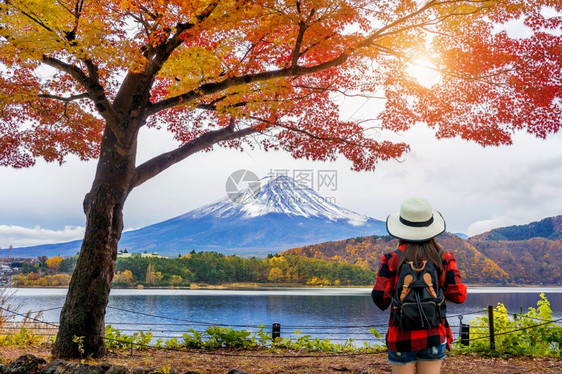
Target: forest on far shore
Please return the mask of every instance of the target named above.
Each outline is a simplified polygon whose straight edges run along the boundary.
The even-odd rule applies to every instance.
[[[361,266],[346,263],[314,259],[292,255],[269,255],[263,259],[228,256],[214,252],[193,252],[176,258],[150,257],[135,253],[128,257],[118,257],[113,282],[113,287],[189,287],[192,283],[215,285],[234,283],[287,284],[317,286],[357,286],[374,284],[376,273]],[[11,264],[20,268],[20,273],[12,278],[12,285],[16,287],[63,287],[68,285],[78,256],[63,258],[58,256],[50,258],[38,258],[33,261]]]

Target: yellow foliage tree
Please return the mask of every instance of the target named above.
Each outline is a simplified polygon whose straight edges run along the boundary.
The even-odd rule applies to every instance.
[[[132,272],[129,270],[125,270],[122,272],[117,272],[114,277],[113,281],[115,282],[124,283],[131,285],[135,283],[135,281]]]
[[[285,278],[283,272],[280,268],[276,267],[272,268],[271,269],[268,276],[268,281],[276,283],[282,282]]]
[[[177,275],[172,275],[171,277],[170,284],[175,285],[180,285],[183,281],[182,277]]]
[[[160,272],[155,272],[154,270],[154,266],[153,264],[149,264],[147,268],[147,270],[145,278],[145,282],[148,284],[155,284],[159,282],[163,277],[162,273]]]
[[[59,268],[61,261],[62,263],[63,258],[59,256],[55,256],[57,257],[52,257],[46,260],[46,264],[49,269],[53,270],[53,272],[57,272]]]

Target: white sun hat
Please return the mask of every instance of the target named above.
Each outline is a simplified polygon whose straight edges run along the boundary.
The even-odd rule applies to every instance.
[[[438,211],[433,209],[430,204],[426,199],[419,197],[407,198],[402,202],[399,213],[389,215],[386,222],[387,230],[390,235],[403,240],[413,242],[421,242],[429,240],[444,232],[446,227],[444,219]]]

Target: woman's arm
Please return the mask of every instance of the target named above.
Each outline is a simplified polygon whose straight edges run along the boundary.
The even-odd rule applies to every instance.
[[[459,304],[464,302],[467,296],[467,290],[466,286],[462,282],[461,276],[456,264],[456,260],[454,256],[451,252],[447,251],[443,257],[443,261],[445,276],[443,288],[446,300]]]
[[[374,302],[381,310],[385,310],[389,306],[391,302],[395,279],[397,261],[394,261],[393,256],[399,257],[394,253],[388,253],[382,257],[380,266],[377,275],[376,282],[373,288],[371,295]]]

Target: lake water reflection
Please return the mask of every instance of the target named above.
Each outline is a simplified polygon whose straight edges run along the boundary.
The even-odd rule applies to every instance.
[[[342,342],[349,337],[358,341],[373,340],[368,328],[373,327],[384,334],[388,320],[388,310],[382,313],[372,302],[369,288],[277,288],[273,289],[239,290],[134,290],[112,289],[105,322],[130,334],[134,331],[151,329],[154,335],[165,338],[179,336],[189,328],[201,330],[210,325],[221,325],[254,331],[262,323],[269,332],[273,323],[281,323],[282,336],[292,335],[297,330],[314,337],[329,338],[334,341]],[[448,304],[447,314],[454,333],[458,331],[458,315],[464,315],[463,322],[485,314],[486,305],[496,305],[500,301],[511,312],[527,311],[527,307],[536,307],[540,292],[545,292],[553,310],[555,318],[562,318],[562,288],[525,288],[521,287],[511,288],[477,287],[469,289],[467,301],[462,305]],[[65,289],[18,289],[12,298],[14,304],[21,303],[21,312],[44,310],[42,320],[56,323],[66,295]]]

